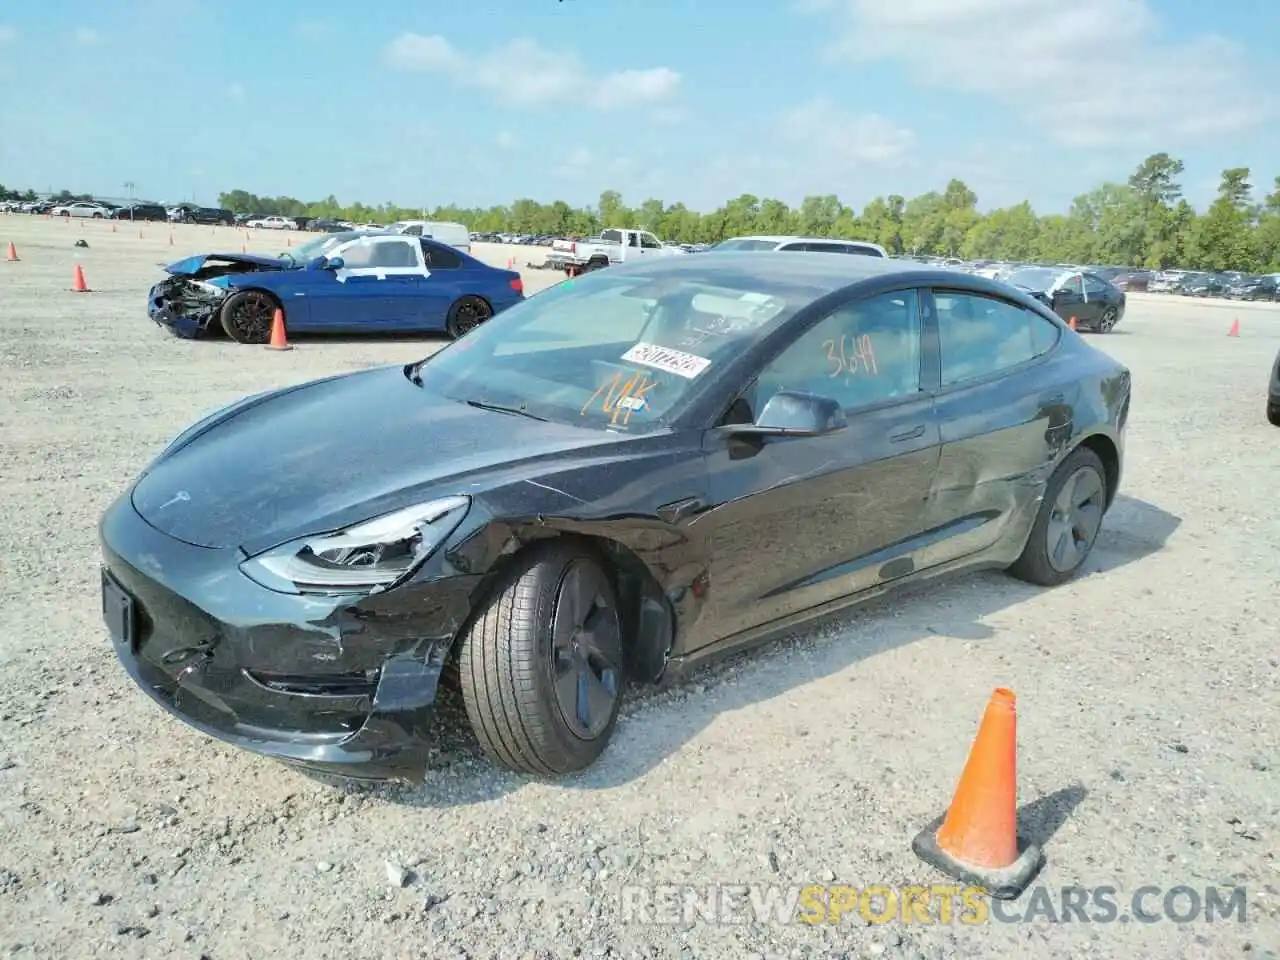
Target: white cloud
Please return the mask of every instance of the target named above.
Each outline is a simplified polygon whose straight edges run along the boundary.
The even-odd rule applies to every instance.
[[[0,25],[0,43],[7,43],[15,41],[18,35],[16,29],[10,26]]]
[[[81,27],[74,31],[72,38],[74,43],[79,46],[91,46],[96,45],[102,42],[102,37],[97,31],[91,28]]]
[[[394,69],[438,73],[460,85],[482,90],[504,103],[525,105],[544,104],[586,104],[604,110],[668,100],[676,93],[680,80],[679,74],[667,68],[629,69],[594,76],[574,53],[549,50],[528,39],[515,39],[475,57],[461,52],[442,37],[405,33],[390,43],[385,52],[386,60]]]
[[[803,144],[809,157],[831,160],[848,167],[896,163],[907,154],[914,142],[914,135],[911,130],[876,114],[855,115],[842,110],[826,99],[815,99],[784,114],[782,121],[782,133],[798,144]]]
[[[893,58],[906,64],[913,79],[927,85],[988,96],[1009,105],[1064,146],[1093,147],[1141,143],[1156,138],[1193,138],[1236,132],[1260,122],[1268,111],[1251,92],[1240,48],[1222,38],[1207,35],[1188,42],[1162,42],[1159,25],[1146,0],[894,0],[842,0],[837,8],[841,39],[831,52],[838,57],[863,62]],[[833,3],[806,0],[807,6],[831,9]]]

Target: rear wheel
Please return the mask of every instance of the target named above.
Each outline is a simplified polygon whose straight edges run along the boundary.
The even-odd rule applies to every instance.
[[[480,297],[467,296],[458,300],[451,306],[447,317],[446,328],[450,336],[457,339],[492,317],[493,311],[489,304]]]
[[[518,772],[539,775],[564,775],[587,768],[604,751],[616,725],[623,683],[622,628],[613,587],[599,559],[588,548],[562,540],[532,547],[520,555],[464,633],[459,658],[459,675],[467,716],[484,752],[495,763]]]
[[[1094,451],[1081,447],[1068,456],[1051,477],[1034,524],[1023,551],[1008,572],[1018,579],[1044,586],[1055,586],[1073,577],[1090,554],[1099,531],[1106,506],[1107,488],[1105,467]]]
[[[1273,425],[1280,426],[1280,402],[1273,401],[1268,403],[1266,412],[1268,421]]]
[[[253,290],[234,293],[222,306],[220,316],[222,328],[232,340],[244,344],[265,344],[269,342],[274,314],[279,305],[275,298],[265,292]]]
[[[1108,307],[1104,311],[1100,318],[1097,329],[1101,333],[1110,333],[1114,328],[1118,320],[1118,312],[1116,308],[1112,307]]]

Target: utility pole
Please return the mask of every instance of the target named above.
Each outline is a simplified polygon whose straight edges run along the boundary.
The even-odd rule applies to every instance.
[[[137,185],[131,181],[126,181],[123,185],[127,192],[130,212],[130,220],[133,221],[135,212],[133,207],[134,199],[134,192]]]

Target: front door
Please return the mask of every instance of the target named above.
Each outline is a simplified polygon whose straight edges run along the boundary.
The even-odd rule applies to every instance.
[[[318,328],[331,332],[358,332],[408,328],[413,326],[419,312],[422,287],[426,274],[418,239],[396,235],[362,238],[330,251],[330,256],[343,258],[343,267],[333,271],[322,271],[331,275],[332,282],[318,281],[310,291],[312,323]]]
[[[910,289],[852,302],[810,328],[765,367],[731,412],[737,422],[756,416],[769,397],[780,390],[799,390],[833,398],[845,406],[849,427],[821,437],[734,438],[710,430],[708,463],[713,509],[699,518],[711,557],[706,606],[682,642],[683,652],[801,613],[910,573],[915,565],[916,538],[925,528],[929,493],[938,456],[938,427],[929,393],[921,390],[921,337],[917,293]]]

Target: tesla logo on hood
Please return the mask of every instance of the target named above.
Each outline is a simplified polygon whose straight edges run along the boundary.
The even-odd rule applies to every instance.
[[[183,502],[190,502],[190,495],[186,490],[180,490],[173,497],[159,506],[156,510],[161,510],[176,503]]]

